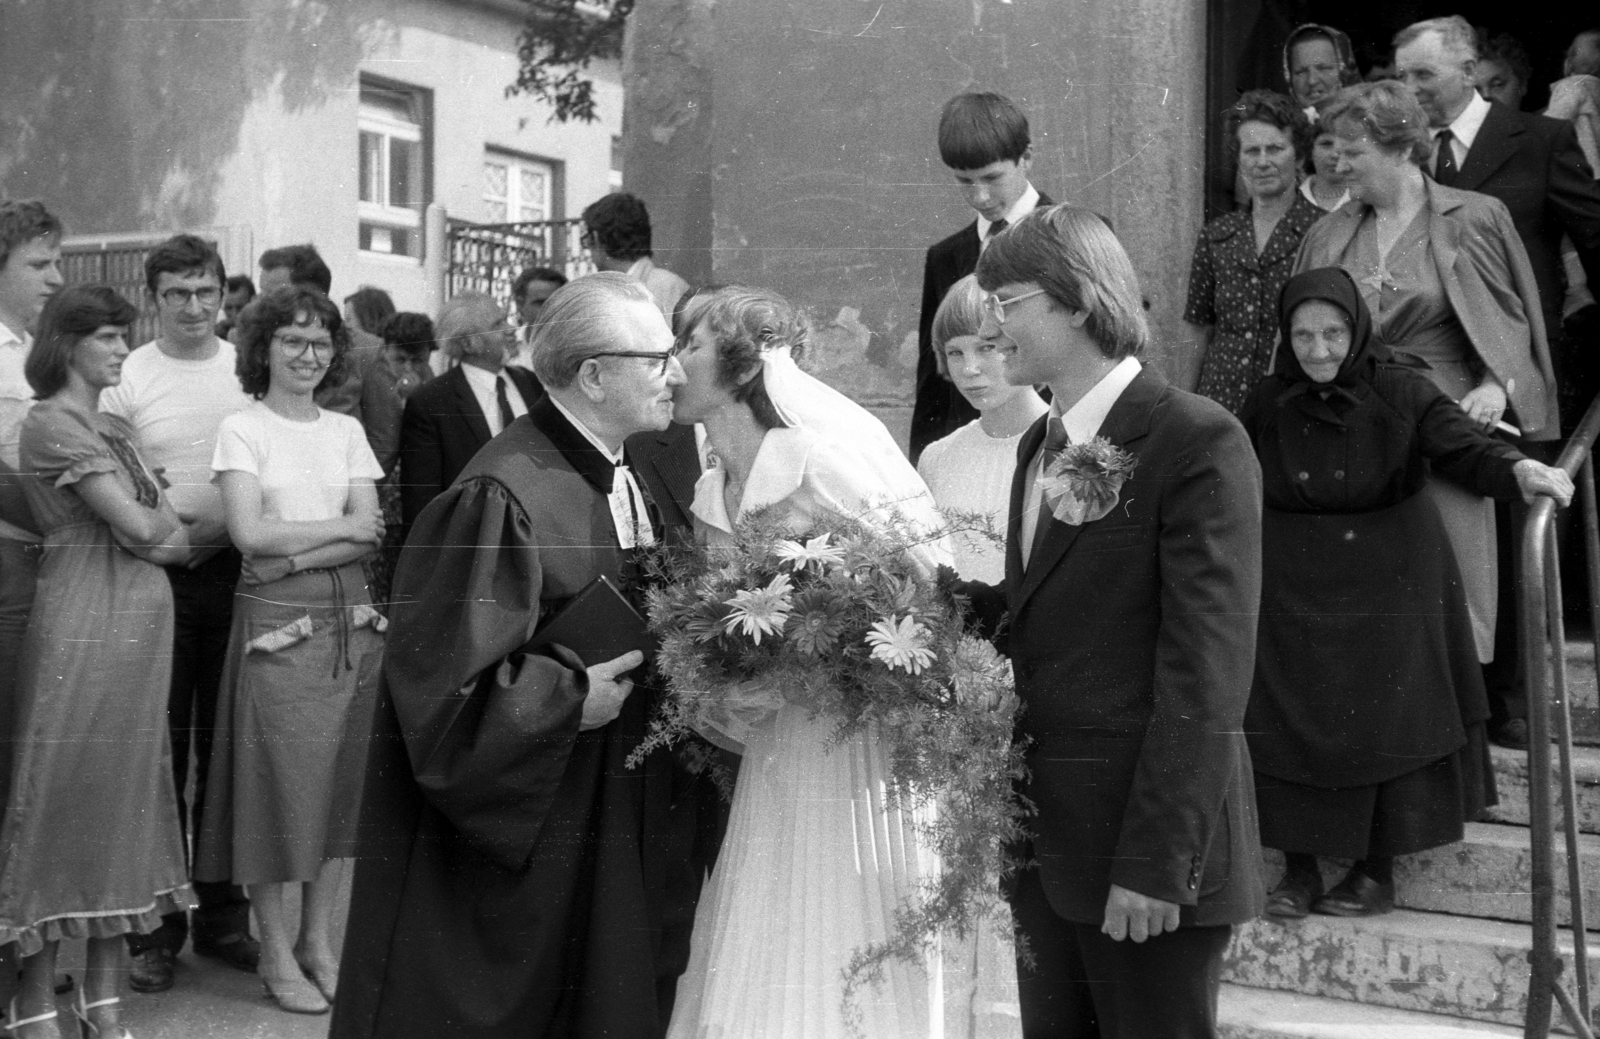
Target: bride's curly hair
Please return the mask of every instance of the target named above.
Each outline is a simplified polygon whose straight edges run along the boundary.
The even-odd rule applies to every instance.
[[[809,327],[805,319],[787,300],[770,290],[734,285],[704,291],[694,296],[684,308],[682,327],[677,340],[683,345],[697,329],[705,327],[718,348],[718,383],[730,389],[734,399],[749,406],[756,419],[768,429],[788,426],[768,396],[763,380],[762,353],[787,347],[797,361],[806,348]]]

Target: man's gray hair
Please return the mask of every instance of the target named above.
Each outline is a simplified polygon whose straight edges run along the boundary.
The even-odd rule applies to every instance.
[[[436,340],[441,351],[446,357],[457,360],[469,351],[476,337],[487,333],[499,322],[507,317],[507,310],[491,296],[477,292],[467,292],[452,297],[442,306],[436,326]]]
[[[1460,61],[1475,61],[1479,57],[1476,31],[1466,19],[1457,15],[1429,19],[1415,23],[1401,30],[1393,39],[1395,50],[1413,43],[1428,31],[1440,34],[1443,47]]]
[[[642,303],[654,307],[653,298],[642,283],[621,272],[600,272],[578,278],[559,288],[547,300],[535,325],[531,359],[534,372],[546,388],[562,389],[570,385],[587,359],[602,351],[634,348],[631,330],[622,319],[626,303]]]

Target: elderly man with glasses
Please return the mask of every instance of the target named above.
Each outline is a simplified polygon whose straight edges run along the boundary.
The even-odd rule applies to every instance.
[[[444,305],[436,327],[437,341],[450,366],[442,375],[413,392],[405,401],[400,433],[402,522],[407,530],[433,498],[449,486],[480,448],[526,412],[543,394],[538,378],[526,368],[506,366],[516,342],[504,308],[491,297],[477,292],[455,296]]]
[[[355,879],[333,1039],[524,1035],[553,1037],[660,1036],[683,962],[663,926],[682,894],[673,885],[693,835],[693,818],[675,810],[687,786],[667,753],[629,769],[625,761],[647,731],[650,698],[631,681],[644,657],[636,648],[612,659],[587,659],[561,645],[530,649],[529,637],[602,577],[642,610],[639,550],[673,534],[696,475],[690,438],[684,480],[663,483],[636,462],[630,437],[659,435],[672,421],[672,391],[684,381],[668,327],[644,286],[617,272],[576,279],[552,295],[539,321],[533,358],[548,395],[476,455],[452,487],[423,510],[400,557],[363,817],[370,825]]]

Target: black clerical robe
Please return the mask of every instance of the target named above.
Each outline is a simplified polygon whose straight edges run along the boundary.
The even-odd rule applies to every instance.
[[[663,934],[662,907],[674,899],[667,878],[685,874],[658,860],[662,850],[685,846],[668,831],[695,823],[672,815],[675,778],[670,755],[657,755],[637,770],[623,764],[646,730],[649,693],[637,687],[614,722],[589,732],[578,731],[587,682],[581,661],[557,647],[545,655],[518,652],[539,625],[600,574],[627,581],[628,560],[618,545],[607,498],[613,467],[546,399],[480,452],[452,486],[418,516],[396,570],[383,688],[369,762],[362,842],[331,1037],[338,1039],[437,1037],[576,1039],[660,1036],[683,956]]]

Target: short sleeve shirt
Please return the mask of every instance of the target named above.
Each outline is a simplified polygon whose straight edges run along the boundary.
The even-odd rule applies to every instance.
[[[308,522],[335,519],[345,514],[351,482],[357,479],[379,480],[383,473],[359,422],[347,415],[320,409],[315,422],[298,422],[280,416],[259,401],[221,421],[212,466],[215,472],[237,471],[251,473],[260,481],[264,517],[283,521]]]

